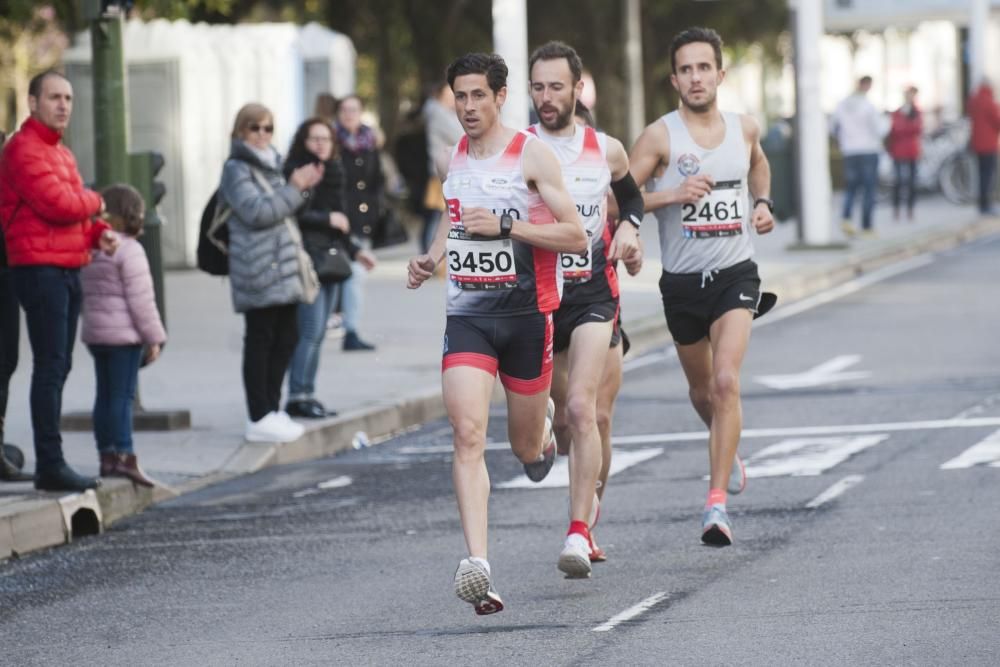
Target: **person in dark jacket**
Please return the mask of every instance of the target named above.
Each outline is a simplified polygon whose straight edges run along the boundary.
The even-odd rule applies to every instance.
[[[97,249],[113,255],[119,242],[108,224],[99,219],[105,207],[100,194],[84,187],[73,153],[61,143],[62,134],[70,122],[74,92],[68,79],[53,70],[35,76],[27,87],[30,116],[4,147],[0,168],[0,215],[14,290],[25,314],[33,358],[30,400],[36,459],[35,486],[39,490],[79,492],[99,486],[99,480],[76,473],[64,460],[60,427],[63,387],[70,371],[81,304],[80,269],[91,261],[91,251]]]
[[[280,409],[282,382],[298,340],[297,306],[306,297],[299,261],[298,228],[285,221],[302,207],[323,174],[322,166],[308,164],[291,171],[287,184],[283,176],[280,156],[270,143],[274,132],[273,115],[264,105],[250,103],[239,110],[234,124],[231,153],[225,164],[219,191],[219,200],[233,212],[229,219],[229,269],[234,310],[245,315],[246,324],[243,355],[243,378],[249,415],[245,437],[252,442],[289,442],[301,436],[305,430]]]
[[[358,95],[350,95],[341,99],[338,105],[336,133],[345,172],[346,186],[345,190],[346,212],[349,219],[352,233],[365,248],[371,249],[371,237],[377,226],[384,206],[384,180],[376,135],[372,128],[362,124],[361,115],[364,108]],[[367,270],[359,263],[355,263],[352,275],[344,284],[342,305],[345,334],[343,345],[345,351],[374,350],[374,346],[359,337],[358,328],[363,302],[363,285]]]
[[[917,88],[911,86],[906,89],[904,105],[892,114],[890,131],[888,137],[888,151],[894,162],[895,170],[895,180],[893,188],[893,218],[898,220],[903,191],[906,192],[907,218],[912,221],[916,194],[916,182],[917,162],[921,153],[921,141],[923,129],[922,113],[915,103]]]
[[[336,415],[336,411],[328,411],[315,396],[315,384],[327,321],[336,305],[342,283],[322,271],[324,256],[341,253],[371,270],[377,264],[374,256],[350,237],[350,223],[344,212],[344,172],[338,158],[333,128],[321,118],[315,117],[302,122],[293,138],[284,167],[285,177],[290,177],[294,170],[304,165],[315,164],[323,166],[323,179],[314,187],[306,205],[298,211],[297,216],[305,247],[318,270],[321,286],[319,294],[313,304],[299,303],[298,308],[299,341],[293,354],[289,371],[289,398],[285,409],[292,417],[319,418]]]

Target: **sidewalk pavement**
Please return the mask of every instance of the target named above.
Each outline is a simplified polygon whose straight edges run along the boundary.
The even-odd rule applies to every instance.
[[[109,480],[95,493],[61,495],[34,491],[30,483],[0,483],[0,559],[71,541],[74,536],[96,533],[122,517],[141,511],[149,504],[266,466],[325,457],[351,447],[354,434],[360,431],[376,442],[404,429],[445,415],[440,393],[440,349],[444,325],[445,280],[434,279],[415,292],[405,289],[406,260],[416,250],[412,244],[382,252],[378,268],[368,278],[361,336],[377,345],[376,352],[342,352],[339,340],[327,339],[320,366],[318,398],[341,413],[337,418],[307,424],[308,432],[294,443],[254,444],[243,442],[246,413],[241,378],[242,318],[232,312],[227,281],[192,270],[169,272],[166,277],[167,326],[170,338],[160,360],[140,373],[141,402],[150,410],[181,408],[191,410],[191,430],[135,433],[135,449],[145,470],[165,485],[151,492],[123,480]],[[852,240],[843,248],[798,250],[795,222],[780,223],[772,234],[754,238],[764,288],[779,295],[778,307],[853,278],[861,274],[920,253],[945,249],[984,235],[1000,232],[1000,218],[978,218],[975,211],[934,198],[920,201],[915,222],[893,222],[885,207],[876,216],[877,239]],[[660,268],[655,219],[648,216],[642,230],[647,262],[638,277],[622,277],[623,324],[634,344],[632,356],[669,343],[658,291]],[[22,317],[21,362],[12,379],[6,439],[24,448],[29,472],[34,466],[28,401],[31,355]],[[90,410],[93,398],[93,366],[87,349],[78,342],[64,397],[64,413]],[[66,459],[82,473],[97,475],[97,457],[91,433],[64,432]],[[844,242],[835,214],[835,241]]]

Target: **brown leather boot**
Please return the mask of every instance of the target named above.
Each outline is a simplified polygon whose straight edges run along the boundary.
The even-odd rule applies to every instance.
[[[99,477],[106,477],[115,476],[115,471],[119,462],[119,454],[112,452],[100,452],[99,455],[100,464]]]
[[[115,475],[127,477],[137,484],[148,487],[153,487],[155,484],[141,469],[138,464],[136,455],[132,454],[118,454],[119,458],[115,470]]]

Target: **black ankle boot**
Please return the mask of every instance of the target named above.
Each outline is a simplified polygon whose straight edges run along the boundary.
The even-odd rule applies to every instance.
[[[343,345],[343,351],[373,351],[375,346],[360,339],[357,333],[353,331],[347,331],[344,338]]]
[[[57,491],[80,492],[98,488],[101,483],[99,479],[89,477],[78,474],[64,462],[55,467],[38,473],[34,476],[34,487],[39,490],[48,491]]]

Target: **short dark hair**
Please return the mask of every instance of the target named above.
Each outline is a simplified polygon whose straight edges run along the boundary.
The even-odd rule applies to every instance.
[[[127,184],[119,183],[108,186],[101,191],[101,195],[105,203],[107,214],[115,218],[114,222],[120,223],[121,228],[116,230],[124,233],[129,236],[136,237],[142,234],[145,211],[145,203],[141,195],[135,188]]]
[[[873,83],[873,79],[870,75],[865,75],[860,78],[858,83],[862,86],[868,86]]]
[[[581,80],[583,68],[582,61],[575,49],[564,42],[553,40],[537,48],[531,55],[529,61],[529,77],[535,63],[539,60],[553,60],[565,58],[569,66],[574,84]]]
[[[468,53],[454,60],[446,69],[446,77],[449,85],[454,91],[454,81],[459,76],[474,74],[481,74],[486,76],[489,87],[496,94],[507,85],[508,68],[502,57],[494,53]]]
[[[65,80],[69,81],[67,77],[62,73],[52,69],[48,69],[36,75],[30,80],[28,88],[28,96],[38,98],[41,94],[44,81],[51,76],[56,76]]]
[[[713,29],[701,27],[691,27],[677,34],[670,43],[670,56],[672,72],[676,73],[676,63],[675,59],[676,53],[682,47],[692,43],[707,43],[712,46],[715,56],[717,68],[722,70],[722,47],[723,43],[720,35]]]

